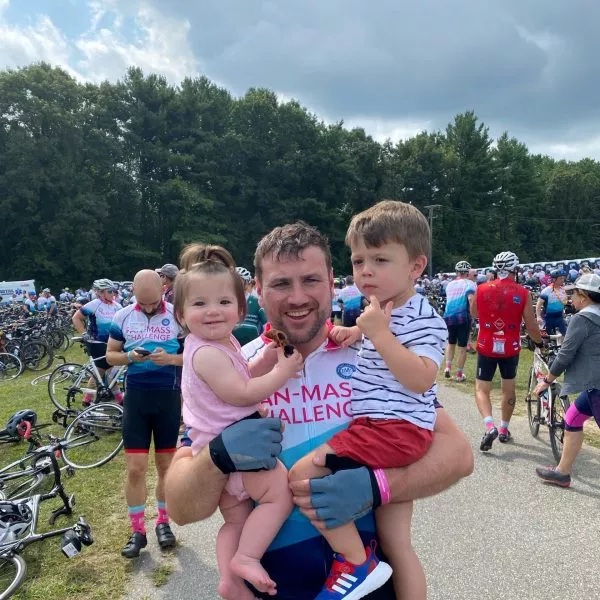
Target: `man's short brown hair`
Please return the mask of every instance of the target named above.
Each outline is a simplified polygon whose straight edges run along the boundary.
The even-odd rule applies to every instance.
[[[416,207],[400,201],[384,200],[354,216],[351,221],[345,239],[346,244],[350,246],[362,240],[367,247],[379,247],[388,242],[394,242],[404,245],[411,259],[422,255],[428,258],[430,247],[430,230],[426,217]]]
[[[262,282],[262,261],[267,255],[272,255],[275,260],[292,257],[299,258],[302,252],[308,248],[315,246],[322,250],[325,256],[326,264],[329,272],[332,266],[332,260],[327,237],[321,233],[314,227],[302,221],[275,228],[261,239],[255,251],[254,261],[255,277]]]

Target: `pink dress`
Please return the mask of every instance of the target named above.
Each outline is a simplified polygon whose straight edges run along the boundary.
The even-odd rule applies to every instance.
[[[247,361],[241,353],[241,347],[234,337],[230,336],[231,345],[236,348],[235,352],[222,344],[200,338],[190,333],[185,340],[183,356],[182,388],[183,402],[183,419],[186,426],[190,427],[189,436],[192,441],[192,451],[194,456],[215,437],[221,433],[226,427],[256,412],[260,404],[244,407],[235,406],[227,403],[220,399],[206,383],[197,376],[193,368],[193,357],[198,349],[208,346],[218,349],[229,357],[234,367],[246,381],[251,378]],[[226,492],[242,501],[249,497],[244,490],[241,473],[234,473],[229,476],[229,480],[225,488]]]

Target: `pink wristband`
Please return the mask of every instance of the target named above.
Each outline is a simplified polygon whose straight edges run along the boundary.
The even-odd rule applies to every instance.
[[[374,474],[379,488],[381,499],[382,506],[391,502],[391,492],[387,478],[383,469],[375,469]]]

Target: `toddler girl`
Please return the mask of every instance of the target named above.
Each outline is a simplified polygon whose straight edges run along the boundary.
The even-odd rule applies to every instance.
[[[231,424],[242,419],[256,416],[260,402],[275,392],[302,368],[303,360],[297,351],[287,358],[282,349],[270,348],[266,355],[249,365],[240,352],[240,345],[232,334],[235,325],[244,318],[246,307],[243,282],[235,270],[235,264],[229,252],[218,246],[194,246],[186,253],[197,261],[184,260],[175,283],[174,306],[177,319],[188,334],[185,341],[182,381],[183,417],[188,428],[194,455]],[[217,536],[217,558],[221,578],[217,592],[224,598],[234,600],[252,600],[254,596],[241,580],[249,581],[258,591],[276,595],[276,586],[259,561],[293,508],[287,473],[282,463],[278,462],[276,468],[268,471],[236,473],[231,474],[221,497],[219,506],[225,522]]]

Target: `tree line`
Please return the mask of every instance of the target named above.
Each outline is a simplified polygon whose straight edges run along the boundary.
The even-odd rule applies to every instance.
[[[240,264],[250,267],[257,240],[274,226],[299,219],[308,221],[330,236],[336,274],[351,272],[343,239],[351,216],[385,197],[409,201],[427,214],[426,205],[440,205],[434,212],[433,269],[451,269],[457,260],[466,259],[476,266],[487,266],[499,250],[512,249],[523,262],[596,255],[600,236],[600,163],[590,159],[568,162],[530,153],[526,145],[505,133],[495,140],[472,110],[456,116],[444,131],[424,132],[398,143],[378,143],[361,128],[347,130],[342,123],[326,124],[295,101],[280,102],[272,90],[252,89],[238,99],[205,77],[185,79],[175,87],[161,77],[131,67],[120,82],[80,83],[62,69],[42,63],[0,72],[0,206],[1,226],[0,280],[35,278],[38,284],[53,286],[88,284],[97,276],[129,280],[138,269],[175,261],[183,245],[193,240],[224,244]]]

